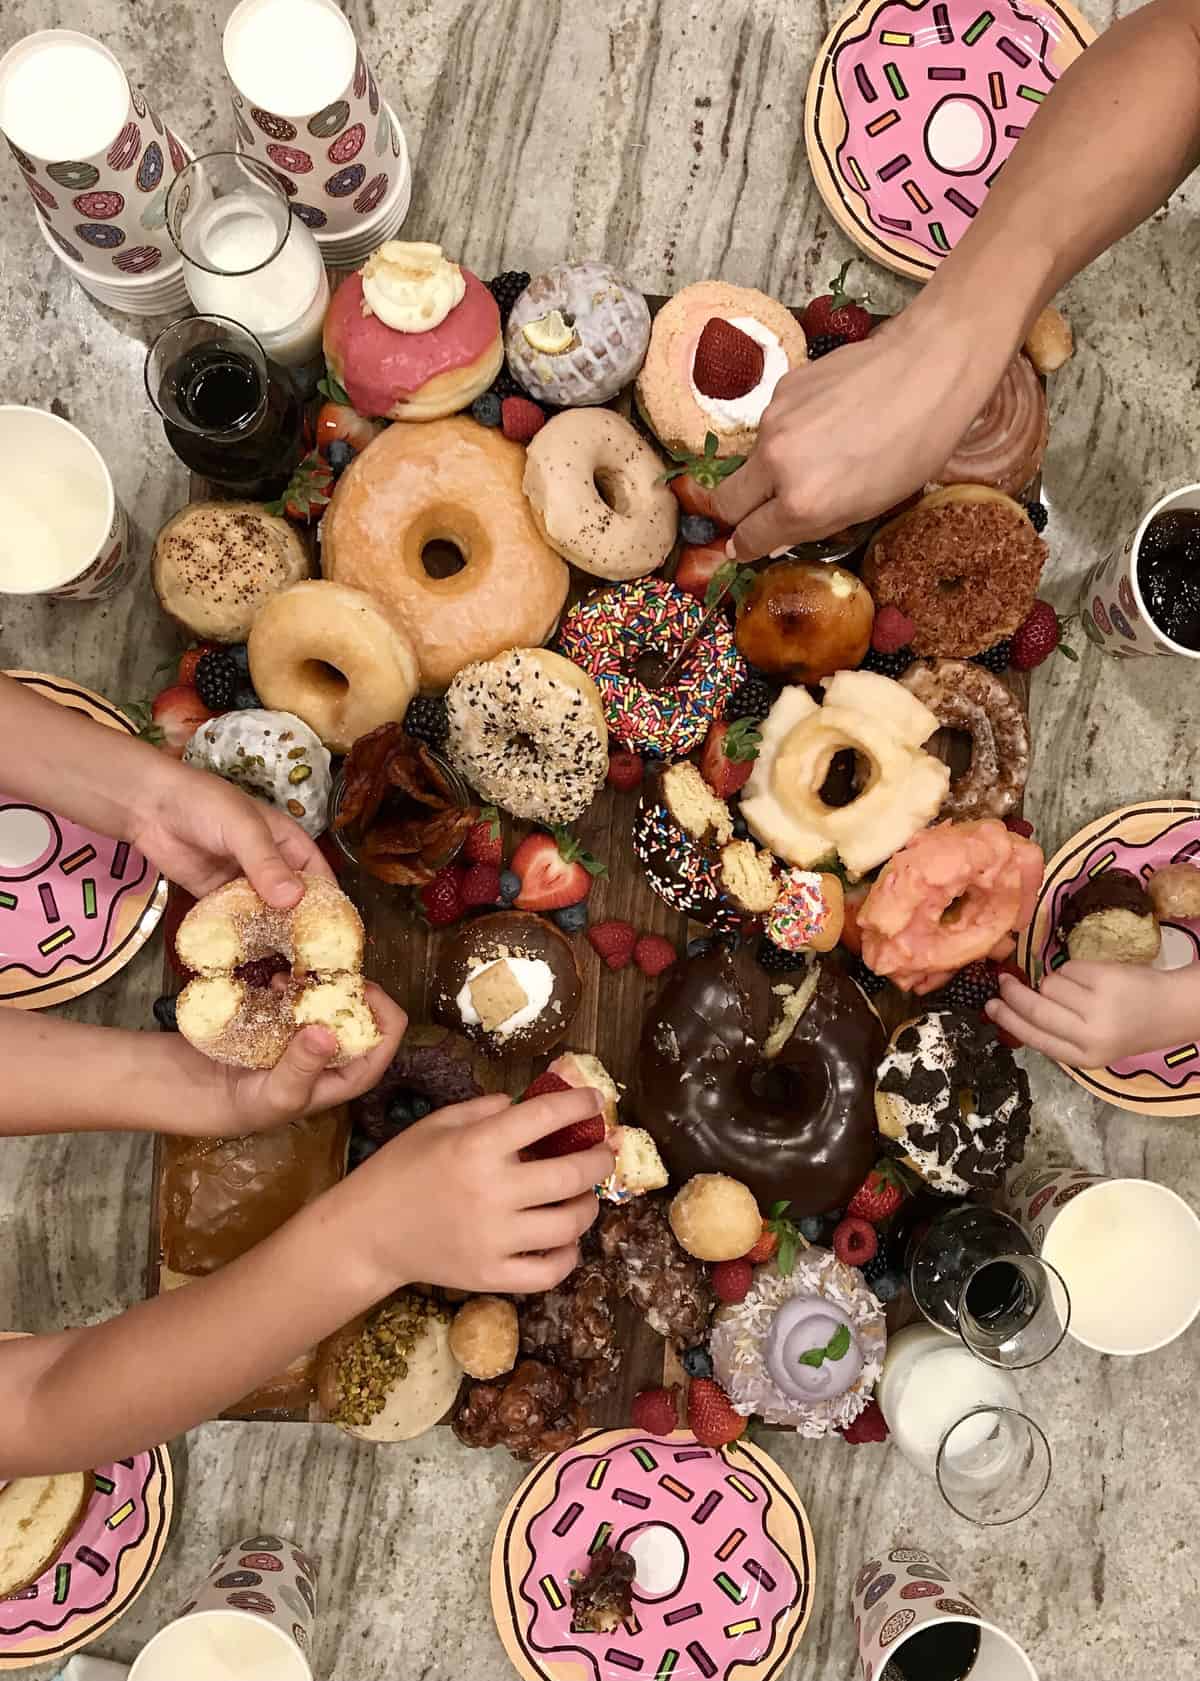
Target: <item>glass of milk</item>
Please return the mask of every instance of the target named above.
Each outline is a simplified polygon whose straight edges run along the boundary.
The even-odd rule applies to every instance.
[[[285,366],[302,366],[320,356],[322,328],[330,294],[320,250],[308,228],[291,214],[286,193],[268,166],[234,152],[215,152],[195,159],[174,178],[166,202],[167,228],[181,255],[188,292],[196,311],[236,321],[255,336],[270,359]]]

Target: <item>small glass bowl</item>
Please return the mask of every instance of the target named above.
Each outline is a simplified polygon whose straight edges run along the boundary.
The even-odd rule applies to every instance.
[[[347,831],[335,829],[334,824],[344,794],[345,782],[344,762],[333,777],[330,793],[328,811],[328,832],[341,853],[353,866],[360,867],[359,857],[351,842]],[[465,810],[476,804],[469,788],[461,776],[445,757],[434,749],[426,747],[428,756],[444,779],[459,808]],[[459,854],[465,841],[465,830],[461,839],[429,867],[436,869],[444,868]]]

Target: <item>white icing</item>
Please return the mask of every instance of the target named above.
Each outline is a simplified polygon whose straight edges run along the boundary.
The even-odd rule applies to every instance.
[[[507,964],[526,996],[527,1003],[492,1030],[492,1037],[502,1040],[534,1022],[550,1001],[554,988],[554,975],[550,965],[543,960],[510,956],[490,962],[478,962],[471,965],[465,983],[457,995],[456,1003],[463,1022],[472,1026],[478,1025],[481,1019],[474,1005],[470,990],[471,984],[480,974],[502,962]]]
[[[369,258],[362,271],[363,314],[373,313],[391,329],[404,333],[422,333],[436,328],[463,299],[467,286],[459,266],[444,258],[440,244],[388,241]]]
[[[720,431],[734,431],[743,428],[757,428],[780,380],[789,370],[788,357],[776,335],[762,323],[751,317],[731,318],[730,323],[758,343],[764,351],[763,373],[757,385],[741,397],[729,399],[711,398],[699,391],[691,374],[689,378],[693,399]]]

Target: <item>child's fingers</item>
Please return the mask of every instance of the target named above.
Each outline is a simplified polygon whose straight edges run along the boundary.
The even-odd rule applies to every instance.
[[[1091,1003],[1091,996],[1087,988],[1069,973],[1069,964],[1063,970],[1047,973],[1041,983],[1039,989],[1041,996],[1070,1009],[1077,1015],[1085,1016]]]
[[[314,1091],[328,1063],[337,1052],[337,1038],[329,1029],[318,1026],[308,1026],[292,1036],[280,1060],[264,1077],[262,1109],[280,1119],[287,1119],[307,1112],[313,1101]]]
[[[541,1255],[523,1255],[512,1260],[505,1269],[503,1278],[497,1280],[496,1289],[515,1294],[537,1294],[551,1290],[565,1279],[579,1264],[580,1256],[578,1244],[572,1242]]]
[[[495,1121],[497,1117],[505,1113],[513,1105],[505,1093],[493,1093],[453,1105],[446,1106],[434,1112],[428,1119],[450,1128],[463,1128]]]
[[[994,999],[986,1005],[986,1014],[990,1020],[1025,1045],[1040,1052],[1053,1060],[1074,1065],[1079,1063],[1078,1048],[1071,1043],[1033,1025],[1002,1000]]]
[[[598,1201],[591,1190],[555,1207],[527,1211],[519,1217],[518,1231],[522,1251],[547,1252],[575,1242],[594,1223],[598,1210]]]
[[[1080,1044],[1086,1023],[1082,1015],[1067,1005],[1017,982],[1002,985],[1002,1000],[1022,1022],[1039,1031],[1050,1032],[1066,1042]]]
[[[505,1148],[515,1154],[562,1128],[603,1112],[604,1099],[601,1094],[590,1088],[579,1088],[538,1097],[526,1102],[514,1104],[498,1131],[498,1139]]]
[[[601,1144],[591,1149],[548,1160],[523,1163],[519,1170],[518,1188],[521,1208],[535,1208],[566,1201],[581,1194],[603,1181],[612,1170],[614,1155],[610,1145]]]

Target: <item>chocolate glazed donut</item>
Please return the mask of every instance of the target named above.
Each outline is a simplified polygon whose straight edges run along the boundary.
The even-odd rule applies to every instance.
[[[777,1200],[789,1200],[793,1218],[843,1207],[875,1162],[878,1146],[873,1096],[876,1072],[887,1038],[878,1017],[854,982],[833,962],[820,964],[812,997],[779,1052],[769,1059],[762,1050],[789,1001],[772,991],[792,978],[769,977],[748,959],[737,963],[728,952],[717,948],[687,962],[670,983],[644,1025],[639,1061],[639,1120],[652,1133],[676,1184],[700,1172],[722,1171],[750,1186],[764,1212]],[[797,971],[795,987],[805,985],[804,971]]]

